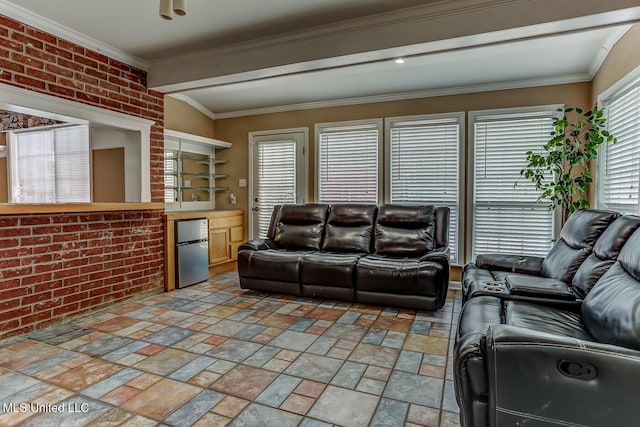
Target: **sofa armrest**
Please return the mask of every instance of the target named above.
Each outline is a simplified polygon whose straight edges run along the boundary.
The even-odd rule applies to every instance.
[[[546,298],[563,300],[568,301],[575,301],[576,297],[570,286],[564,282],[555,279],[526,275],[515,274],[511,275],[507,275],[505,279],[506,286],[509,290],[511,295],[535,298]]]
[[[423,255],[420,259],[420,261],[429,261],[440,262],[447,265],[449,264],[450,255],[450,251],[449,247],[439,247]]]
[[[442,307],[446,300],[448,290],[450,275],[450,256],[448,247],[439,247],[421,256],[418,263],[420,270],[427,271],[431,271],[432,275],[430,280],[436,289],[436,295],[437,301],[436,305],[438,309]]]
[[[539,277],[544,259],[545,258],[534,256],[503,254],[484,254],[476,256],[475,264],[477,267],[490,270],[510,271],[515,273],[535,275]]]
[[[516,425],[546,421],[550,424],[577,425],[631,425],[637,421],[637,380],[640,376],[640,352],[622,347],[549,334],[507,325],[489,326],[485,341],[489,387],[489,425]]]
[[[238,247],[238,252],[245,250],[257,251],[262,250],[273,249],[277,248],[274,242],[270,239],[256,239],[249,241],[242,244]]]

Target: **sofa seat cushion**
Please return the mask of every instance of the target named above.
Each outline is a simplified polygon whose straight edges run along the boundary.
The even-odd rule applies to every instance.
[[[361,257],[366,254],[352,254],[324,252],[306,254],[302,259],[301,272],[301,282],[304,284],[318,284],[335,287],[353,288],[354,286],[356,264]]]
[[[520,327],[540,332],[574,338],[587,341],[594,341],[593,337],[582,322],[582,316],[578,313],[561,309],[519,301],[507,301],[505,304],[505,323],[512,326]]]
[[[511,295],[549,298],[567,300],[575,300],[575,296],[569,285],[564,282],[555,279],[538,277],[518,274],[507,275],[505,281]]]
[[[358,262],[356,272],[356,286],[358,290],[383,293],[432,296],[440,294],[438,288],[441,282],[440,277],[444,273],[442,264],[431,261],[423,261],[419,258],[392,258],[381,255],[373,254],[361,258]]]
[[[246,262],[248,267],[246,277],[258,278],[267,280],[291,282],[299,282],[301,262],[304,256],[310,252],[306,251],[291,251],[279,249],[275,250],[269,249],[250,253]]]

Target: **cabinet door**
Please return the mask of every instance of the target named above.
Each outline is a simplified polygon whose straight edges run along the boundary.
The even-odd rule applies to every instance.
[[[230,227],[230,258],[234,260],[237,259],[237,252],[238,248],[243,242],[243,237],[244,231],[242,225]]]
[[[210,265],[221,263],[229,260],[229,228],[215,228],[209,230],[209,261]]]

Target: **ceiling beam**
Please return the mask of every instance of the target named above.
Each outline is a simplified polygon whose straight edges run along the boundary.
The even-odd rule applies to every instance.
[[[266,78],[303,72],[385,60],[396,57],[418,55],[496,44],[600,27],[632,23],[640,20],[640,7],[637,0],[572,0],[554,1],[551,8],[549,0],[457,0],[432,3],[338,23],[232,45],[215,47],[153,60],[148,65],[148,84],[150,88],[168,93]]]

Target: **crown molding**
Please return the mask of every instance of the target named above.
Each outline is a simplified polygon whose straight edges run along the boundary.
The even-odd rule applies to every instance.
[[[77,44],[89,49],[100,53],[146,72],[148,68],[148,62],[140,58],[93,38],[30,11],[6,0],[0,0],[0,14],[16,20],[30,26],[34,27],[58,37]]]
[[[214,114],[215,120],[241,117],[309,109],[324,108],[363,104],[406,100],[422,98],[427,98],[493,91],[517,89],[584,82],[591,81],[590,77],[587,73],[577,74],[548,78],[524,80],[508,82],[462,86],[439,89],[398,93],[394,94],[348,98],[335,100],[312,102],[254,109]]]
[[[203,105],[197,101],[190,97],[184,94],[180,93],[175,93],[173,94],[168,94],[166,95],[186,103],[208,117],[213,120],[217,117],[213,112]]]
[[[588,73],[591,81],[595,76],[606,59],[612,49],[615,45],[633,25],[626,25],[619,28],[615,28],[612,33],[604,42],[601,48],[598,52],[591,65]]]

